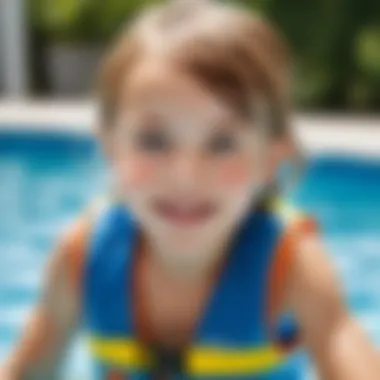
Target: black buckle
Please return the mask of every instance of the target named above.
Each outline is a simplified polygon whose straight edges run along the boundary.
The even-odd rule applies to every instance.
[[[153,346],[150,349],[153,361],[152,376],[153,379],[172,379],[184,373],[184,353],[182,350],[174,349],[170,349],[162,347]]]

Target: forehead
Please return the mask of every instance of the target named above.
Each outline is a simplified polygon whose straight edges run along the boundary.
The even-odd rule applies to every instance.
[[[237,115],[215,94],[211,90],[184,71],[182,71],[173,64],[167,61],[162,60],[146,60],[135,69],[124,81],[120,107],[123,112],[136,114],[140,114],[146,112],[152,112],[167,116],[197,119],[206,122],[218,121],[221,119],[237,119]]]

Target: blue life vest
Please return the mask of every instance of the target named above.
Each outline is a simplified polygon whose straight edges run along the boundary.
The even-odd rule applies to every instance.
[[[174,378],[215,379],[289,380],[300,379],[300,368],[279,350],[268,327],[267,310],[267,298],[268,278],[277,242],[283,231],[283,225],[275,213],[267,211],[258,211],[248,216],[238,231],[226,264],[199,325],[191,345],[186,351],[182,359],[182,373]],[[84,323],[90,339],[90,349],[95,362],[96,379],[148,379],[155,360],[150,351],[139,342],[133,317],[132,292],[132,260],[137,238],[137,225],[124,206],[112,205],[104,211],[95,224],[86,258],[83,281],[84,295]],[[285,326],[285,338],[289,340],[293,339],[292,323]],[[112,377],[111,373],[119,375]]]

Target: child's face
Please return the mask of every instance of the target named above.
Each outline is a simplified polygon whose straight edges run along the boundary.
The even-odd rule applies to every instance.
[[[169,250],[187,252],[194,257],[207,246],[227,235],[245,214],[259,188],[267,181],[271,174],[269,148],[255,126],[250,125],[192,79],[167,67],[160,67],[156,64],[140,66],[125,86],[113,137],[113,163],[116,178],[129,206],[149,234],[164,241]]]

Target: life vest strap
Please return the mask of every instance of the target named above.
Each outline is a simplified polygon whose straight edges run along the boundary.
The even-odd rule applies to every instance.
[[[179,369],[192,376],[244,375],[265,373],[277,367],[283,362],[284,356],[275,346],[269,345],[246,348],[227,348],[203,346],[192,347],[185,353],[176,358],[175,364],[179,366]],[[94,356],[101,362],[111,367],[122,368],[132,370],[152,370],[155,366],[155,360],[157,360],[149,349],[130,339],[115,339],[93,338],[90,342],[91,350]],[[165,361],[160,364],[171,365],[173,357],[168,356],[159,358]]]

